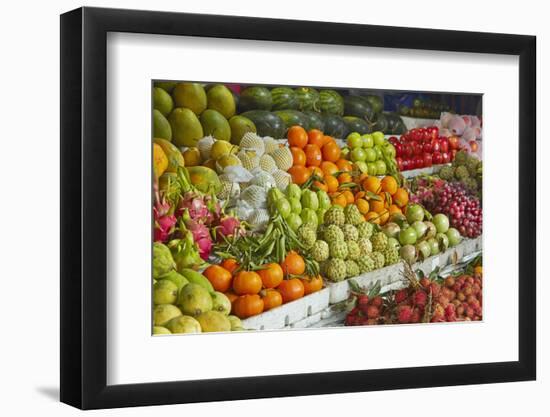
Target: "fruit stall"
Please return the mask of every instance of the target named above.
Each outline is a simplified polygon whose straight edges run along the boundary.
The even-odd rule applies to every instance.
[[[447,96],[403,94],[337,89],[164,81],[153,83],[153,214],[154,218],[152,312],[154,334],[218,332],[482,320],[482,120],[480,114],[460,114],[444,102]],[[408,108],[406,98],[415,97]],[[461,102],[454,96],[450,103]]]

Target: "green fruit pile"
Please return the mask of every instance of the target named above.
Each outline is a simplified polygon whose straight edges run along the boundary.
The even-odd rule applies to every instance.
[[[482,163],[479,159],[465,151],[462,150],[457,153],[451,166],[446,166],[442,167],[438,174],[439,177],[447,181],[457,181],[462,183],[471,194],[481,197],[482,185]]]
[[[390,264],[396,263],[399,259],[399,252],[395,244],[391,243],[385,233],[381,232],[376,225],[365,221],[355,205],[348,205],[345,209],[335,204],[326,211],[323,224],[318,228],[317,239],[310,251],[311,256],[321,264],[321,271],[327,279],[336,282],[378,269]]]
[[[230,331],[244,330],[238,317],[230,316],[231,302],[223,293],[215,291],[210,282],[205,276],[198,272],[188,268],[176,269],[176,264],[168,247],[158,242],[153,245],[153,334],[192,333]]]
[[[371,175],[397,174],[396,152],[395,147],[385,139],[384,133],[380,131],[376,131],[372,133],[361,134],[355,130],[346,137],[347,146],[342,151],[350,160],[354,162],[362,173],[367,173]]]

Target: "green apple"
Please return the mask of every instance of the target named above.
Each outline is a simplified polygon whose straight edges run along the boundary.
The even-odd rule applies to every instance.
[[[376,145],[375,146],[374,148],[373,148],[376,154],[376,159],[374,160],[379,160],[383,158],[383,154],[380,146]]]
[[[347,137],[347,145],[351,148],[357,148],[362,146],[362,142],[361,135],[357,132],[351,132]]]
[[[365,134],[361,136],[362,142],[362,146],[365,148],[372,148],[374,144],[374,140],[372,135],[370,134]]]
[[[373,164],[376,164],[377,175],[384,175],[386,174],[386,170],[387,168],[385,162],[382,160],[378,160]]]
[[[354,149],[353,148],[350,154],[350,159],[354,162],[361,161],[365,161],[367,156],[365,151],[363,148],[359,147]]]
[[[368,174],[371,175],[377,175],[377,172],[378,168],[376,163],[374,162],[370,162],[367,164],[368,170]]]
[[[380,131],[377,131],[372,133],[373,138],[374,142],[374,145],[382,145],[384,142],[384,133]]]
[[[369,162],[373,162],[377,159],[377,155],[375,150],[372,148],[367,148],[364,150],[366,155],[365,161]]]

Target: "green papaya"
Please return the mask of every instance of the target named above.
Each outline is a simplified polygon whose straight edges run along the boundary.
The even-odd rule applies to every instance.
[[[204,136],[202,125],[196,115],[191,109],[178,107],[171,112],[168,119],[172,130],[172,142],[179,147],[195,147],[200,139]]]
[[[219,140],[230,141],[231,137],[231,129],[229,123],[225,117],[219,112],[215,110],[211,109],[207,109],[201,114],[200,119],[204,135],[210,135]]]
[[[251,132],[256,133],[256,127],[254,123],[249,119],[241,115],[237,115],[229,118],[229,123],[231,130],[231,144],[239,145],[242,138],[246,133]]]
[[[158,138],[162,138],[171,141],[172,139],[172,131],[170,123],[160,111],[154,108],[153,113],[153,136]]]
[[[169,93],[168,93],[163,89],[159,87],[153,87],[153,104],[154,108],[158,110],[166,117],[172,110],[174,105],[173,100]]]
[[[210,293],[215,291],[211,283],[205,276],[200,273],[189,268],[184,268],[178,272],[184,277],[191,283],[199,285],[205,289]]]
[[[207,96],[207,108],[214,110],[222,114],[225,119],[231,118],[235,113],[236,109],[235,100],[231,91],[226,86],[222,84],[218,84],[208,89]]]
[[[194,112],[198,117],[207,107],[207,96],[204,87],[198,83],[178,83],[174,89],[172,94],[176,107],[184,107],[189,109]]]

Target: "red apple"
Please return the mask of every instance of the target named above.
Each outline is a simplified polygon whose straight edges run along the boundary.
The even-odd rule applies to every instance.
[[[442,152],[442,163],[449,163],[451,159],[450,154],[447,152]]]
[[[423,163],[424,167],[431,167],[433,163],[432,154],[428,152],[424,152],[423,157]]]
[[[432,158],[433,164],[437,165],[442,163],[443,160],[442,155],[439,151],[437,151],[432,154]]]
[[[404,164],[403,166],[404,160],[400,157],[396,157],[396,162],[398,166],[398,170],[400,171],[404,171]]]
[[[449,143],[447,138],[445,137],[439,137],[440,149],[440,150],[442,153],[450,151],[449,150]]]

